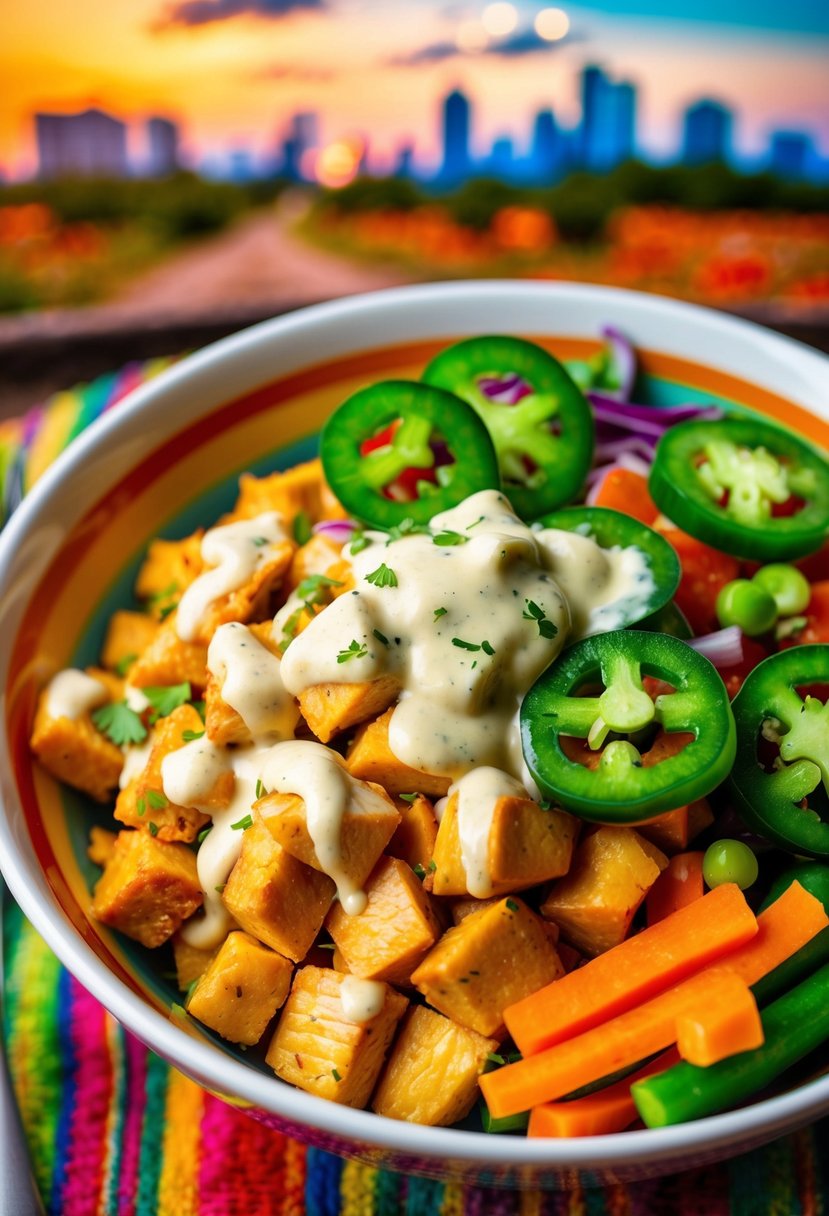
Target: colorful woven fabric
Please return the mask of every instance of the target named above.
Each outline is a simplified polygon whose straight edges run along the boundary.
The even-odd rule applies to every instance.
[[[829,1121],[716,1167],[631,1185],[556,1194],[500,1191],[410,1178],[339,1159],[267,1129],[203,1091],[141,1046],[65,970],[13,904],[5,909],[6,1035],[12,1072],[38,1184],[50,1216],[556,1216],[822,1216],[829,1206]],[[0,424],[0,502],[9,511],[69,440],[130,389],[167,365],[166,361],[130,367],[82,389],[60,395],[23,419]]]

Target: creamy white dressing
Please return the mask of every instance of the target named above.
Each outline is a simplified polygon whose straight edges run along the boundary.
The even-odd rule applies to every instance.
[[[468,893],[477,898],[487,898],[494,893],[488,858],[488,845],[496,804],[501,797],[528,798],[528,793],[525,787],[508,774],[491,767],[479,767],[467,773],[450,787],[449,796],[457,795],[457,822],[462,861]]]
[[[220,684],[222,700],[239,714],[252,736],[258,740],[292,738],[299,718],[299,711],[294,697],[286,690],[282,681],[280,660],[270,652],[244,624],[232,622],[220,626],[215,632],[208,648],[207,668]]]
[[[522,763],[517,714],[523,694],[558,653],[569,632],[569,609],[562,593],[543,565],[533,532],[517,518],[503,495],[487,490],[432,519],[432,533],[457,533],[465,538],[464,544],[435,545],[432,535],[408,535],[387,545],[385,535],[371,533],[369,546],[352,559],[356,588],[325,608],[291,644],[282,661],[283,682],[294,695],[315,683],[371,680],[385,673],[397,674],[404,688],[391,720],[390,745],[396,756],[414,768],[455,777],[486,763],[519,775]],[[537,604],[555,628],[555,637],[542,637],[536,622],[523,617],[528,599]],[[366,580],[384,562],[395,574],[397,586],[378,586]],[[337,659],[354,642],[366,652],[344,661]]]
[[[46,694],[46,711],[49,717],[54,719],[63,718],[75,720],[109,700],[109,691],[104,683],[80,670],[70,668],[59,672],[49,683]]]
[[[167,798],[179,805],[193,807],[213,817],[212,827],[200,846],[197,855],[197,873],[204,896],[203,914],[189,920],[182,931],[185,940],[194,947],[206,949],[218,946],[234,923],[221,899],[221,891],[240,855],[244,831],[231,825],[245,819],[256,799],[256,787],[261,751],[254,747],[231,751],[202,737],[167,755],[162,762],[163,789]],[[231,769],[235,779],[231,801],[227,807],[219,811],[204,804],[219,778]]]
[[[645,553],[638,548],[615,546],[604,550],[589,536],[576,532],[553,529],[541,529],[533,533],[541,549],[544,563],[567,598],[572,616],[572,640],[625,627],[632,614],[647,615],[649,601],[655,589],[655,582]]]
[[[130,782],[141,774],[149,761],[153,745],[152,739],[148,738],[143,744],[129,746],[124,751],[124,762],[119,779],[119,789],[124,789]]]
[[[392,813],[387,801],[355,780],[345,769],[342,757],[322,744],[310,741],[295,740],[276,744],[265,753],[261,769],[261,779],[267,791],[294,794],[304,799],[306,822],[320,868],[335,881],[340,901],[347,915],[356,915],[363,911],[367,903],[365,894],[353,881],[343,868],[341,846],[342,823],[346,812],[354,814],[374,812]]]
[[[209,530],[202,539],[201,555],[207,568],[186,589],[179,603],[175,621],[176,634],[184,641],[193,641],[210,607],[216,600],[237,590],[250,580],[258,567],[272,558],[272,546],[288,539],[281,515],[277,512],[267,512],[249,520],[243,520]]]
[[[128,707],[139,714],[150,707],[150,702],[147,698],[142,689],[129,684],[124,685],[124,698]]]
[[[385,1003],[386,985],[379,981],[367,980],[346,974],[342,981],[340,989],[340,1000],[345,1018],[351,1023],[364,1024],[372,1020],[380,1014]]]

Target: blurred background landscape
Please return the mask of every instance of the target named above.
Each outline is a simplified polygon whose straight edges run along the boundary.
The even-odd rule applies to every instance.
[[[829,8],[812,0],[598,1],[584,5],[430,0],[77,0],[28,0],[0,16],[0,59],[5,96],[0,115],[0,412],[20,411],[59,388],[121,364],[189,349],[244,324],[318,299],[423,279],[505,276],[607,283],[670,295],[736,311],[827,347],[829,326]]]

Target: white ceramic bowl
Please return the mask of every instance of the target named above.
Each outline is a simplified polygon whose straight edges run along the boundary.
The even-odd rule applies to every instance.
[[[306,455],[321,418],[354,386],[390,374],[416,375],[436,347],[458,337],[489,332],[515,333],[543,340],[565,358],[595,350],[601,325],[613,322],[640,348],[655,400],[718,399],[761,410],[829,447],[829,379],[826,360],[807,348],[723,315],[652,296],[587,286],[492,282],[412,287],[329,303],[267,322],[215,344],[172,368],[92,426],[55,462],[22,505],[0,539],[0,634],[7,643],[0,665],[4,724],[0,744],[3,815],[0,821],[0,864],[15,898],[64,964],[131,1032],[195,1080],[271,1124],[323,1147],[387,1167],[494,1185],[565,1187],[674,1171],[743,1151],[811,1121],[829,1109],[829,1076],[740,1110],[676,1128],[631,1132],[591,1139],[544,1141],[407,1125],[338,1106],[297,1091],[200,1033],[193,1023],[170,1012],[171,992],[164,992],[131,949],[89,919],[83,856],[83,809],[31,765],[26,742],[36,689],[52,671],[71,662],[91,661],[106,613],[126,598],[133,565],[149,539],[175,519],[184,533],[199,519],[208,524],[225,504],[215,486],[252,463],[262,468]]]

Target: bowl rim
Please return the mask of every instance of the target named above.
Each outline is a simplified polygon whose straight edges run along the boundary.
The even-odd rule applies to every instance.
[[[259,1107],[273,1115],[349,1142],[409,1157],[477,1163],[496,1169],[595,1169],[672,1159],[678,1163],[733,1141],[737,1149],[754,1135],[770,1139],[829,1109],[829,1075],[812,1080],[796,1089],[737,1110],[672,1127],[558,1140],[489,1136],[481,1132],[429,1127],[395,1121],[369,1111],[355,1110],[300,1091],[222,1053],[221,1048],[197,1040],[127,988],[95,954],[53,901],[39,895],[37,867],[28,861],[12,830],[12,820],[4,804],[0,818],[0,868],[22,910],[64,965],[126,1028],[185,1072],[218,1093]],[[69,477],[79,473],[88,457],[102,448],[146,409],[163,410],[165,397],[224,364],[235,365],[276,337],[284,341],[296,333],[333,322],[360,322],[385,310],[423,306],[437,299],[458,302],[498,295],[592,302],[618,324],[615,310],[638,309],[643,315],[656,310],[677,323],[698,321],[758,345],[795,364],[825,399],[827,359],[802,344],[766,331],[759,325],[686,303],[624,290],[587,285],[486,280],[414,285],[329,301],[270,319],[225,338],[182,360],[130,394],[118,408],[95,422],[55,460],[15,512],[0,537],[0,587],[4,587],[17,550]],[[7,759],[5,730],[0,738],[0,757]]]

